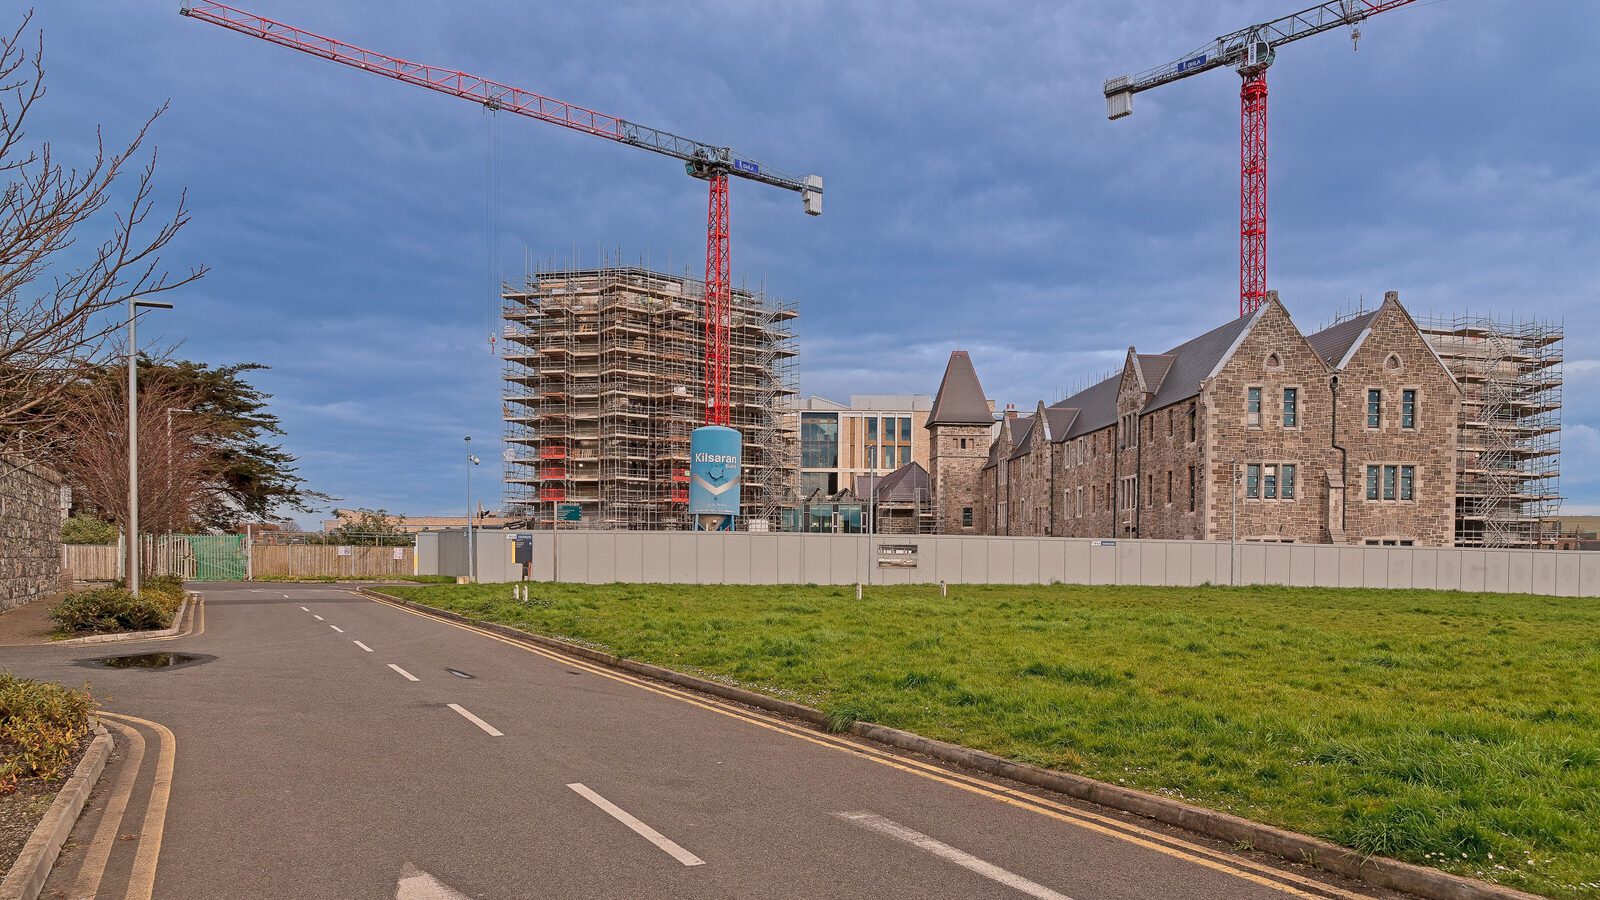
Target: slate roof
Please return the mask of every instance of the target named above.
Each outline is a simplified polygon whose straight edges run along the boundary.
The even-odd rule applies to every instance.
[[[1372,311],[1346,320],[1323,330],[1307,336],[1307,340],[1322,359],[1331,367],[1337,368],[1344,357],[1377,315],[1377,311]]]
[[[911,462],[880,478],[875,488],[877,502],[917,502],[931,497],[931,480],[927,471],[919,463]]]
[[[1037,422],[1037,416],[1022,417],[1018,416],[1012,423],[1014,429],[1022,427],[1021,435],[1016,441],[1016,446],[1008,458],[1016,459],[1027,454],[1032,448]]]
[[[1064,436],[1071,428],[1079,413],[1077,409],[1054,408],[1047,407],[1044,411],[1049,438],[1054,442],[1064,441]]]
[[[961,349],[952,352],[925,425],[930,428],[936,425],[991,425],[994,418],[968,353]]]
[[[1145,376],[1147,387],[1153,389],[1153,398],[1143,411],[1150,412],[1199,395],[1201,381],[1209,377],[1253,320],[1254,316],[1237,318],[1161,354],[1138,354],[1139,365]],[[1117,418],[1116,404],[1121,372],[1049,407],[1055,410],[1076,410],[1068,426],[1060,429],[1051,428],[1052,441],[1061,442],[1113,425]]]

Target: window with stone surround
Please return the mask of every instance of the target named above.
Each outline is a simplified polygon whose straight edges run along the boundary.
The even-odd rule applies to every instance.
[[[962,528],[969,528],[973,527],[974,517],[974,512],[973,507],[968,506],[962,508]]]
[[[1195,475],[1196,471],[1195,465],[1188,465],[1188,511],[1192,513],[1196,511],[1197,488]]]
[[[1382,424],[1382,389],[1370,388],[1367,392],[1367,429],[1380,429]]]
[[[1285,428],[1298,428],[1298,388],[1288,387],[1283,389],[1282,423]]]
[[[1166,473],[1166,502],[1169,506],[1173,501],[1173,471],[1169,469]]]
[[[1370,501],[1391,502],[1413,502],[1416,498],[1416,469],[1415,465],[1397,464],[1369,464],[1366,468],[1366,499]]]
[[[1187,415],[1188,433],[1188,443],[1194,443],[1197,439],[1197,403],[1192,400],[1188,407]]]
[[[1254,428],[1261,428],[1262,388],[1258,386],[1252,386],[1247,389],[1247,427]]]
[[[1417,391],[1413,389],[1403,389],[1401,403],[1401,428],[1407,430],[1414,430],[1416,426],[1416,407]]]
[[[1296,478],[1297,468],[1295,464],[1275,462],[1271,463],[1251,463],[1246,465],[1245,498],[1251,500],[1294,500],[1296,495]]]

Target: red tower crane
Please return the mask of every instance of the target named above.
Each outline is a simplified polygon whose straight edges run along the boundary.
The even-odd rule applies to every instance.
[[[1243,79],[1241,98],[1240,300],[1240,316],[1252,314],[1265,300],[1267,285],[1267,86],[1265,72],[1274,63],[1276,47],[1343,26],[1353,26],[1352,41],[1360,40],[1359,23],[1374,15],[1409,4],[1415,0],[1332,0],[1296,13],[1227,34],[1184,57],[1135,75],[1113,78],[1104,84],[1109,119],[1115,120],[1132,114],[1132,95],[1223,66],[1233,66]]]
[[[727,148],[704,143],[463,72],[411,62],[360,47],[209,0],[194,0],[179,9],[182,15],[338,63],[481,104],[491,110],[506,111],[682,160],[689,175],[709,183],[704,314],[704,362],[705,424],[726,426],[730,422],[729,387],[731,297],[728,177],[732,176],[800,193],[806,214],[821,215],[823,182],[819,174],[795,178],[775,171]]]

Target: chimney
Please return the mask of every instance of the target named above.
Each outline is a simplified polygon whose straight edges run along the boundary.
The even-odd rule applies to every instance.
[[[1384,295],[1384,303],[1391,303],[1399,304],[1399,291],[1387,291]]]
[[[1279,302],[1279,294],[1277,290],[1268,290],[1266,293],[1266,302],[1270,304]]]
[[[1015,419],[1017,415],[1017,409],[1014,403],[1007,403],[1004,412],[1006,419]]]

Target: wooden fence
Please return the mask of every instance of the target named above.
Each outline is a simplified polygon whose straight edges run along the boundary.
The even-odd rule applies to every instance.
[[[273,576],[307,577],[316,576],[363,577],[375,578],[414,574],[414,547],[390,547],[315,545],[275,545],[255,544],[251,553],[251,570],[254,577]],[[118,545],[62,545],[62,573],[78,581],[112,581],[122,577]],[[182,538],[171,540],[147,541],[145,571],[151,573],[170,573],[187,579],[224,577],[206,573],[214,570],[203,566],[198,568],[189,544]]]
[[[273,576],[308,576],[377,577],[413,574],[413,547],[378,547],[319,545],[258,545],[253,546],[252,565],[254,577]]]

